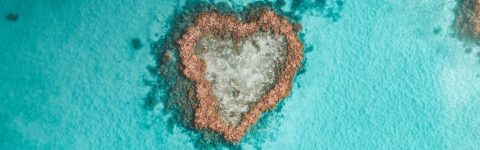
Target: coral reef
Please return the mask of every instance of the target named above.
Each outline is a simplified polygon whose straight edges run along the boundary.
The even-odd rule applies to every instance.
[[[455,24],[454,24],[458,30],[460,38],[461,37],[463,37],[469,39],[476,39],[480,38],[480,0],[460,0],[458,4],[457,11],[456,9],[457,16],[455,20]]]
[[[16,22],[18,19],[20,15],[19,14],[9,13],[6,15],[5,14],[5,19],[8,21],[12,22]]]
[[[209,129],[223,134],[226,140],[232,142],[236,142],[240,140],[246,132],[248,128],[258,120],[262,112],[274,108],[279,101],[289,95],[292,85],[293,78],[303,59],[303,46],[297,34],[301,27],[293,24],[288,20],[281,16],[277,15],[271,10],[263,9],[249,14],[248,21],[243,22],[232,16],[221,15],[213,11],[207,12],[202,12],[197,16],[193,26],[187,28],[184,35],[178,40],[180,58],[183,65],[183,74],[189,79],[193,81],[195,88],[195,97],[198,101],[195,111],[194,124],[196,128],[203,129]],[[261,54],[263,58],[259,58],[259,62],[271,63],[272,70],[256,72],[260,79],[251,82],[263,81],[267,82],[260,85],[253,90],[245,91],[253,86],[247,86],[242,89],[232,90],[234,86],[218,86],[230,83],[219,80],[220,84],[216,84],[217,81],[214,76],[218,76],[222,74],[214,74],[219,70],[212,70],[208,65],[215,64],[210,61],[217,58],[207,58],[210,60],[204,60],[209,56],[214,55],[207,52],[210,48],[206,48],[198,47],[197,43],[213,44],[207,40],[214,40],[214,42],[220,42],[223,40],[231,44],[226,44],[228,50],[237,49],[237,55],[242,55],[242,51],[249,51],[253,49],[264,50],[261,45],[274,45],[272,50],[276,55],[261,53],[253,53],[256,54]],[[224,99],[248,95],[252,96],[239,106],[229,106],[231,101],[238,101],[238,98],[229,101]],[[227,117],[221,110],[229,110],[224,107],[240,107],[229,111],[234,113],[233,117]],[[224,93],[232,93],[222,95],[221,89],[229,89],[229,91]],[[250,43],[250,48],[241,47],[246,43]],[[231,48],[238,44],[231,43],[241,43],[239,48]],[[214,48],[221,49],[220,44]],[[236,120],[240,113],[242,118]],[[249,62],[244,62],[238,64],[251,63]],[[233,55],[230,51],[227,55]],[[253,91],[264,91],[259,93]],[[244,109],[247,104],[248,109]],[[281,64],[277,66],[273,64]]]

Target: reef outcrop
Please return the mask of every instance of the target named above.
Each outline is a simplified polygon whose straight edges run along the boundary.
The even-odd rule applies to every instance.
[[[476,39],[480,38],[480,0],[460,0],[457,7],[457,16],[455,20],[455,25],[459,30],[460,36],[466,37],[469,39],[473,38]]]
[[[480,34],[480,0],[476,0],[475,3],[475,11],[474,9],[475,15],[474,19],[475,27],[475,32],[476,30],[477,34]]]
[[[183,66],[182,71],[185,76],[195,84],[195,97],[199,103],[195,108],[194,121],[195,127],[199,129],[208,129],[222,134],[227,141],[236,142],[242,138],[252,124],[256,123],[262,113],[275,107],[278,102],[289,95],[292,87],[293,78],[303,59],[303,46],[298,36],[299,26],[292,23],[286,18],[276,14],[270,10],[266,9],[251,14],[245,22],[233,16],[222,15],[214,11],[202,12],[198,14],[193,25],[189,27],[177,42],[179,46],[179,53]]]

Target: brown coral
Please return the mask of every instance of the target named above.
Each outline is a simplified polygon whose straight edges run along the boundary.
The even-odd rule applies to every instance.
[[[234,17],[221,15],[215,12],[204,12],[199,14],[196,18],[195,24],[186,30],[184,34],[177,42],[179,46],[180,57],[184,66],[183,72],[186,77],[194,82],[196,90],[195,96],[198,100],[198,105],[195,111],[195,127],[202,129],[210,129],[223,134],[226,140],[232,142],[236,142],[240,140],[246,132],[248,128],[258,120],[262,112],[274,108],[279,101],[289,95],[292,85],[292,81],[296,71],[300,67],[303,56],[303,46],[298,37],[297,32],[299,27],[296,27],[285,18],[280,16],[269,10],[264,10],[259,13],[257,17],[251,17],[252,19],[245,23],[238,20]],[[241,121],[238,125],[231,125],[223,121],[215,110],[215,106],[217,99],[212,93],[212,86],[204,75],[206,68],[205,62],[196,56],[193,51],[195,45],[199,40],[202,34],[209,33],[219,34],[230,33],[234,39],[242,38],[260,31],[271,32],[277,35],[280,34],[286,36],[288,50],[286,59],[277,77],[277,81],[273,88],[262,95],[260,99],[254,104],[250,105],[249,111],[244,114]]]

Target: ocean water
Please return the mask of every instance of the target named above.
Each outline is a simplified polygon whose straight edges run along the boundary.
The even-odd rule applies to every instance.
[[[0,9],[0,101],[0,149],[201,149],[205,148],[258,149],[480,149],[480,47],[456,37],[454,24],[456,0],[344,0],[329,0],[312,3],[298,1],[294,2],[277,3],[277,8],[298,17],[298,22],[303,25],[302,36],[306,48],[304,66],[295,79],[291,95],[279,104],[277,108],[265,114],[240,143],[233,145],[222,143],[205,143],[201,134],[183,127],[172,121],[172,114],[162,113],[166,106],[160,102],[153,110],[145,108],[145,99],[152,87],[146,82],[153,78],[147,67],[156,64],[150,45],[169,33],[175,14],[190,6],[191,1],[157,0],[130,1],[124,0],[111,1],[41,0],[0,0]],[[255,1],[225,1],[225,3],[238,10]],[[143,46],[137,49],[132,46],[132,39],[139,39]],[[7,14],[19,14],[16,21],[6,19]],[[164,97],[169,93],[163,92],[158,97]],[[466,53],[469,48],[472,52]]]

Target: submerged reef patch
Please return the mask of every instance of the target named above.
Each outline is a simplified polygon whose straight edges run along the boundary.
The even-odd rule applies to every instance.
[[[9,13],[5,15],[5,19],[10,22],[16,22],[18,19],[20,15],[19,14]]]
[[[291,11],[291,15],[295,15],[307,13],[314,13],[311,11],[315,11],[317,13],[321,13],[317,15],[322,15],[322,16],[330,19],[334,22],[339,20],[341,17],[340,13],[343,9],[344,3],[346,3],[342,0],[294,0],[293,2],[292,0]]]
[[[260,6],[262,7],[267,6],[271,8],[276,11],[280,15],[289,17],[290,20],[298,21],[302,19],[302,17],[306,15],[319,16],[323,17],[330,20],[334,22],[338,21],[341,17],[341,13],[345,4],[344,0],[295,0],[290,2],[290,6],[286,4],[288,3],[284,0],[277,0],[272,2],[268,1],[259,1],[249,4],[248,7],[253,8]],[[285,11],[281,8],[285,8],[288,7],[289,11]]]
[[[135,49],[138,50],[142,48],[143,46],[143,45],[142,41],[138,38],[133,38],[130,42],[131,46]]]

